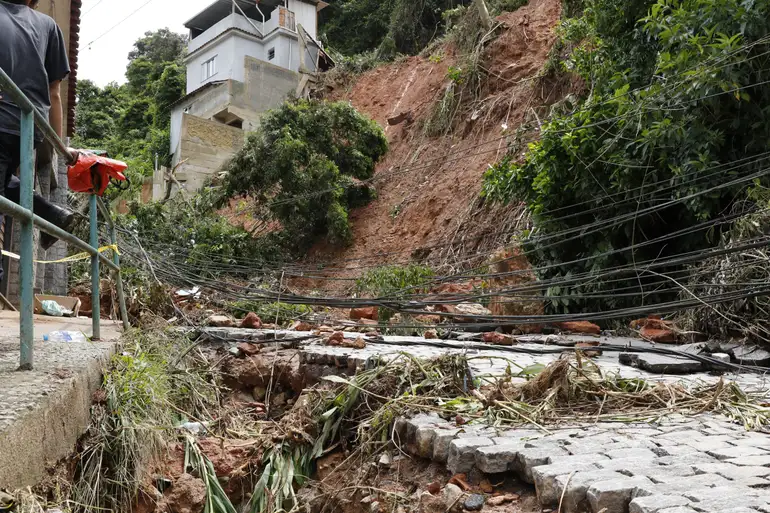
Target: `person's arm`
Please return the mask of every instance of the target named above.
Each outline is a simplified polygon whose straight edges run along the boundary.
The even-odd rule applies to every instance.
[[[61,92],[61,82],[69,75],[70,71],[65,42],[61,31],[56,23],[50,20],[50,32],[45,57],[45,67],[49,80],[49,92],[50,102],[49,123],[57,135],[61,138],[63,134],[63,110]],[[69,164],[76,162],[79,154],[76,150],[69,149]]]
[[[49,90],[51,106],[49,116],[49,123],[57,135],[61,138],[62,136],[62,128],[63,110],[61,94],[61,81],[56,81],[49,84]]]
[[[62,138],[63,131],[62,127],[63,121],[63,110],[61,94],[61,81],[55,81],[49,84],[49,91],[51,107],[49,113],[49,124],[57,135]],[[73,163],[78,161],[79,151],[68,147],[69,153],[69,160]]]

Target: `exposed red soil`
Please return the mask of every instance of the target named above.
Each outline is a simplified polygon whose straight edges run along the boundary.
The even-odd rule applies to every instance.
[[[447,70],[458,61],[451,48],[445,49],[441,60],[417,56],[377,68],[359,77],[349,88],[333,90],[328,96],[332,99],[348,100],[359,110],[385,127],[391,150],[377,166],[375,177],[378,198],[370,204],[351,213],[354,244],[347,249],[318,244],[309,254],[307,260],[324,262],[329,265],[324,274],[349,277],[359,276],[364,267],[421,260],[453,264],[491,249],[482,245],[481,240],[515,224],[506,219],[521,219],[519,204],[501,209],[485,206],[479,197],[484,172],[506,152],[507,144],[503,137],[503,125],[508,126],[508,135],[524,122],[536,119],[535,109],[558,99],[560,94],[550,90],[538,78],[555,40],[554,30],[561,16],[561,0],[533,0],[516,12],[503,14],[498,20],[503,24],[499,37],[487,47],[483,61],[487,76],[481,101],[474,106],[475,115],[462,116],[452,135],[430,139],[422,134],[423,123],[449,84]],[[291,283],[298,288],[341,289],[350,282],[330,282],[304,280]],[[387,119],[411,111],[411,120],[389,127]],[[444,248],[449,241],[463,254],[451,256]]]

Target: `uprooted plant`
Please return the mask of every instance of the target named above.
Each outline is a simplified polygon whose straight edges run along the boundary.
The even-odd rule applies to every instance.
[[[146,332],[134,331],[125,336],[124,352],[114,357],[92,410],[92,424],[83,441],[77,459],[75,482],[71,492],[70,502],[73,509],[80,511],[130,510],[136,501],[151,462],[160,456],[170,432],[181,422],[191,419],[216,417],[215,411],[220,401],[220,392],[211,370],[200,364],[202,357],[190,350],[181,358],[190,342],[185,338],[159,330]]]
[[[595,363],[578,353],[575,359],[563,358],[541,369],[534,378],[523,384],[513,384],[510,380],[490,389],[484,402],[487,408],[483,415],[487,421],[497,425],[530,423],[547,430],[547,426],[579,422],[583,420],[613,422],[653,422],[673,413],[692,414],[711,412],[722,414],[750,429],[757,429],[770,424],[770,410],[759,395],[753,395],[742,390],[738,385],[721,380],[714,384],[703,383],[692,388],[680,383],[650,382],[640,379],[629,379],[603,373]]]

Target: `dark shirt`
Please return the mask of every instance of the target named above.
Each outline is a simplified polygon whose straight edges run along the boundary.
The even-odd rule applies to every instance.
[[[51,83],[63,80],[70,72],[64,39],[61,31],[53,19],[26,6],[0,1],[0,66],[47,119],[51,106],[49,87]],[[0,93],[3,97],[0,101],[0,132],[18,135],[20,128],[20,110],[7,95]],[[36,141],[42,140],[42,136],[36,131]]]

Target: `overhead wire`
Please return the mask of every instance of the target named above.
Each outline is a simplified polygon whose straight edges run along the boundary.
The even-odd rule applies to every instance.
[[[121,25],[140,11],[155,0],[146,0],[146,2],[141,5],[135,10],[125,17],[118,22],[93,40],[87,43],[86,47],[90,48],[93,44],[109,34],[115,29]]]
[[[553,245],[573,242],[605,228],[638,218],[639,215],[647,215],[663,211],[667,208],[698,197],[702,195],[744,184],[767,175],[767,168],[689,195],[682,198],[662,198],[660,205],[651,205],[632,214],[626,214],[595,221],[584,226],[566,229],[550,234],[529,239],[529,242],[553,241]],[[619,266],[615,269],[603,270],[598,273],[586,273],[579,277],[563,278],[546,281],[534,286],[539,288],[529,290],[543,290],[544,286],[556,284],[576,284],[629,272],[644,273],[657,269],[683,265],[736,252],[765,246],[770,243],[770,239],[764,237],[712,251],[704,250],[680,254],[632,265]],[[738,297],[751,297],[756,294],[767,294],[770,290],[770,286],[757,283],[750,283],[744,288],[707,297],[705,301],[700,299],[681,299],[660,304],[602,312],[594,312],[590,314],[530,316],[494,316],[494,321],[505,320],[519,322],[553,321],[573,318],[577,315],[582,319],[605,319],[623,317],[649,311],[660,311],[687,306],[724,301],[731,301]],[[395,307],[406,313],[425,313],[424,311],[411,309],[433,303],[410,300],[406,305],[393,297],[368,299],[346,298],[317,298],[292,294],[288,294],[284,291],[262,291],[252,289],[237,297],[260,298],[271,300],[280,299],[288,303],[297,302],[308,304],[331,306],[353,306],[365,304],[379,304]],[[194,271],[203,269],[192,267],[187,275],[180,272],[171,262],[157,261],[159,274],[177,279],[187,280],[191,283],[202,283],[207,287],[224,294],[237,295],[233,290],[227,288],[234,286],[211,280],[202,280],[200,274],[194,275]],[[413,166],[397,166],[384,173],[379,173],[372,177],[372,181],[389,173],[403,172],[423,169],[431,166],[435,162],[439,162],[443,165],[465,158],[482,155],[488,152],[467,152],[463,156],[456,159],[447,159],[452,153],[446,154],[439,158]],[[433,285],[447,279],[480,278],[498,279],[513,275],[508,273],[479,273],[469,274],[456,273],[433,280]],[[689,233],[732,221],[741,216],[737,214],[732,214],[683,230]],[[310,195],[300,195],[268,203],[267,206],[281,205],[297,201],[319,194],[325,194],[325,191],[316,191]],[[615,252],[626,251],[652,244],[656,244],[678,235],[672,234],[661,240],[642,241],[627,248],[611,251]],[[612,205],[595,207],[597,210],[568,213],[567,218],[605,210],[617,206],[617,201]],[[755,164],[766,158],[766,154],[761,157],[746,157],[746,165]],[[503,140],[509,136],[504,136],[481,143],[482,146]],[[228,268],[249,271],[247,265],[236,264]],[[489,316],[465,316],[471,320],[489,320]],[[615,195],[628,194],[629,190],[612,194],[605,193],[605,198],[612,199]],[[527,287],[518,287],[507,292],[513,293],[527,291]],[[696,180],[702,180],[710,177],[701,175],[704,170],[698,170]],[[726,91],[702,97],[709,98],[722,94],[728,94],[736,91]],[[638,201],[638,197],[627,197],[623,202]],[[441,313],[440,316],[457,318],[454,314]],[[639,112],[646,108],[645,103],[640,101]],[[734,165],[737,161],[718,165],[717,167]],[[405,289],[395,293],[402,296],[410,290]],[[638,190],[645,191],[648,187],[643,184]],[[612,122],[612,119],[601,120],[602,124]],[[590,128],[590,124],[572,130]],[[537,272],[530,269],[514,272]],[[220,269],[228,269],[226,264],[222,263]],[[571,235],[576,235],[562,240],[554,240]],[[740,90],[763,83],[744,86]],[[679,184],[668,187],[672,189],[682,186]],[[487,153],[499,152],[499,147]],[[561,207],[568,210],[576,206]],[[621,163],[607,163],[613,165],[624,165]],[[283,271],[292,269],[284,266]],[[659,283],[667,281],[663,278]],[[425,284],[418,288],[426,288]],[[240,290],[248,290],[245,286]]]

